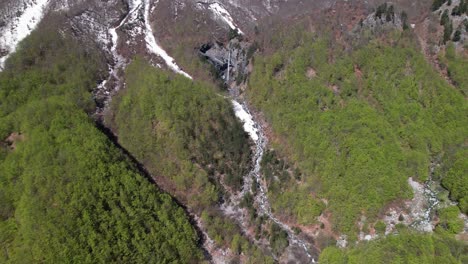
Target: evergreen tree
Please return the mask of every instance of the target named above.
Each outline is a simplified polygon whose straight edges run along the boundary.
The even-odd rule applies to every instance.
[[[461,37],[461,32],[460,30],[456,30],[455,32],[452,40],[455,42],[456,42],[460,41]]]

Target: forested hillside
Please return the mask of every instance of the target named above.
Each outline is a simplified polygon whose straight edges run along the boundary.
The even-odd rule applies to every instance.
[[[6,71],[0,73],[0,138],[5,139],[0,145],[0,247],[0,263],[109,263],[113,262],[130,263],[197,263],[204,257],[198,247],[198,236],[188,220],[186,214],[168,195],[161,192],[138,172],[134,165],[96,127],[89,115],[95,108],[90,91],[95,88],[99,70],[103,65],[99,54],[90,46],[81,45],[65,34],[59,34],[53,26],[42,26],[21,44],[20,50],[9,59]]]
[[[255,262],[271,261],[265,256],[242,235],[237,223],[224,215],[217,207],[223,197],[227,197],[226,187],[233,193],[240,190],[244,175],[248,173],[250,165],[250,146],[247,135],[243,130],[241,124],[235,117],[229,102],[213,86],[206,83],[194,82],[182,76],[167,73],[150,65],[141,59],[137,59],[128,66],[125,76],[127,81],[127,88],[117,95],[112,102],[112,116],[108,116],[108,121],[119,139],[119,143],[133,154],[157,180],[164,188],[172,193],[194,212],[200,214],[209,235],[214,239],[218,246],[231,248],[236,254],[242,252]]]
[[[149,65],[141,59],[137,59],[127,68],[126,77],[128,88],[112,101],[115,114],[115,131],[119,136],[119,141],[156,176],[167,177],[175,186],[175,190],[179,191],[189,203],[193,202],[201,207],[209,205],[217,201],[219,197],[218,193],[220,189],[214,185],[222,175],[227,185],[236,190],[240,188],[243,176],[247,171],[250,160],[250,149],[246,134],[243,130],[240,122],[236,120],[231,107],[226,99],[221,95],[215,94],[214,87],[195,82],[181,76],[168,74]]]
[[[328,263],[332,264],[369,263],[468,263],[468,52],[468,0],[377,1],[225,0],[202,1],[174,0],[4,0],[0,5],[0,263]]]
[[[373,220],[386,204],[397,199],[410,198],[412,194],[407,182],[409,176],[424,182],[428,178],[430,163],[439,155],[450,149],[457,148],[464,144],[468,130],[466,119],[467,105],[462,94],[440,78],[417,50],[412,39],[407,33],[393,32],[392,37],[374,40],[349,52],[329,48],[327,37],[313,35],[300,30],[291,38],[282,38],[280,33],[272,37],[271,43],[282,48],[270,55],[255,57],[255,66],[249,84],[247,94],[253,105],[264,113],[278,139],[274,142],[274,146],[296,163],[303,173],[297,183],[303,192],[328,200],[327,210],[331,212],[334,226],[342,232],[351,234],[357,230],[355,224],[361,213]],[[284,189],[285,193],[298,191],[293,185]],[[301,206],[293,202],[292,207]]]

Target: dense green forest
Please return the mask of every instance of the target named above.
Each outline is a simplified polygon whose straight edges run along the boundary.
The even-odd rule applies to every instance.
[[[463,213],[468,214],[468,162],[466,161],[468,156],[468,147],[460,148],[451,149],[447,151],[442,159],[443,166],[438,169],[436,175],[438,180],[441,180],[442,185],[447,189],[450,190],[450,198],[454,201],[458,202],[458,206]]]
[[[229,247],[235,252],[250,256],[254,262],[272,261],[240,235],[241,231],[234,221],[224,216],[216,207],[224,192],[225,187],[237,191],[241,187],[243,175],[248,172],[251,152],[248,137],[236,117],[228,100],[216,93],[216,88],[211,85],[195,81],[154,68],[142,59],[137,59],[128,66],[126,73],[127,88],[117,95],[112,102],[112,115],[107,117],[121,144],[135,156],[162,185],[195,212],[200,214],[210,236],[218,245]]]
[[[356,229],[355,222],[363,212],[371,224],[383,206],[396,199],[413,197],[407,181],[410,176],[422,182],[428,178],[430,162],[438,155],[450,149],[456,149],[463,144],[468,133],[467,110],[466,100],[460,91],[451,86],[434,71],[417,49],[412,37],[406,32],[390,32],[386,38],[372,40],[347,52],[331,44],[332,40],[325,36],[320,37],[307,33],[298,26],[294,30],[275,34],[266,41],[277,51],[255,56],[255,66],[250,79],[247,95],[253,105],[264,113],[275,134],[272,146],[295,163],[302,173],[281,196],[290,195],[308,197],[313,194],[328,201],[327,209],[332,213],[334,227],[338,230],[353,236]],[[299,198],[288,204],[298,219],[302,202]],[[459,191],[456,196],[461,200],[466,199],[466,194]],[[458,185],[445,184],[451,192]],[[466,165],[467,160],[458,161]]]
[[[263,157],[261,164],[261,171],[268,185],[268,195],[272,203],[272,208],[276,215],[282,216],[287,218],[292,217],[297,223],[305,225],[315,223],[317,218],[323,211],[325,207],[322,201],[319,201],[310,195],[306,186],[302,186],[296,182],[301,179],[302,175],[301,171],[297,168],[293,167],[286,161],[278,156],[275,150],[267,150]]]
[[[105,67],[99,54],[63,34],[58,34],[56,28],[42,25],[20,45],[19,51],[9,59],[6,70],[0,74],[0,178],[0,263],[7,263],[188,263],[201,261],[203,256],[198,246],[198,236],[188,220],[185,212],[166,194],[161,193],[157,188],[141,175],[131,163],[95,125],[89,114],[95,109],[90,91],[96,87],[97,73]]]
[[[443,234],[436,234],[434,235],[415,233],[402,228],[399,235],[394,235],[373,241],[362,243],[354,247],[347,249],[339,249],[335,247],[329,247],[324,250],[320,256],[319,263],[326,264],[354,264],[367,263],[371,264],[394,263],[453,263],[453,264],[464,263],[468,262],[468,247],[463,243]]]
[[[128,88],[115,98],[113,105],[115,115],[114,126],[120,142],[156,176],[164,176],[175,185],[175,189],[186,195],[188,203],[204,207],[218,201],[218,189],[215,185],[215,180],[222,176],[226,184],[237,191],[241,186],[243,175],[247,172],[250,159],[250,148],[247,136],[243,130],[241,123],[235,118],[232,108],[226,99],[214,92],[213,87],[189,80],[181,76],[168,74],[161,70],[156,70],[141,59],[137,59],[127,68],[126,77]]]

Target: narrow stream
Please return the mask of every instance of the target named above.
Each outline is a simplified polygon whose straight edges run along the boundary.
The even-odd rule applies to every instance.
[[[408,183],[412,188],[414,193],[414,197],[412,201],[411,208],[411,217],[413,218],[413,222],[409,225],[417,230],[425,232],[431,232],[435,229],[434,218],[434,214],[441,204],[441,202],[438,196],[438,192],[435,190],[439,187],[440,189],[440,184],[432,180],[435,169],[440,164],[435,162],[431,162],[428,180],[422,184],[412,180],[412,178],[409,178]]]
[[[253,168],[244,179],[244,184],[243,189],[233,200],[237,197],[237,201],[244,196],[244,194],[250,190],[254,180],[259,186],[255,199],[255,200],[258,205],[258,211],[259,215],[264,215],[277,224],[285,231],[287,232],[290,245],[296,245],[303,249],[310,262],[308,263],[316,263],[316,262],[309,249],[311,245],[298,237],[291,228],[273,215],[268,197],[266,184],[261,175],[261,163],[265,149],[267,145],[267,139],[261,127],[250,112],[246,104],[238,101],[240,99],[233,99],[232,102],[236,116],[244,123],[244,129],[249,135],[255,143],[254,164]],[[225,213],[233,215],[232,211],[238,208],[238,202],[232,202],[230,205],[223,205]]]
[[[142,7],[141,3],[135,3],[136,1],[130,1],[129,6],[130,10],[125,17],[121,20],[117,26],[109,29],[108,33],[111,38],[111,46],[110,51],[113,60],[113,64],[108,64],[109,70],[109,75],[107,79],[102,81],[98,86],[93,92],[94,97],[99,99],[103,101],[101,106],[96,108],[95,116],[99,119],[108,105],[113,93],[121,89],[122,82],[119,76],[119,71],[124,69],[128,63],[126,59],[119,54],[118,50],[119,36],[117,30],[127,23],[132,20],[132,17],[136,17],[138,10]],[[114,84],[113,87],[109,87],[110,83]]]

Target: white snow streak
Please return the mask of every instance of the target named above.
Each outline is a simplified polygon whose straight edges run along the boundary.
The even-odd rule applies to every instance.
[[[244,34],[235,24],[231,15],[230,14],[223,6],[216,2],[209,5],[209,9],[213,11],[214,14],[228,24],[231,29],[236,30],[241,34]]]
[[[167,52],[158,45],[154,36],[152,28],[149,21],[150,8],[150,4],[149,0],[144,0],[144,7],[145,15],[144,13],[145,27],[146,32],[145,36],[145,40],[149,51],[161,57],[172,70],[192,80],[192,77],[181,69],[175,62],[173,58],[167,54]]]
[[[243,123],[244,129],[250,136],[254,142],[257,142],[259,138],[258,131],[258,129],[250,113],[248,113],[240,103],[232,99],[232,103],[234,107],[235,114]]]
[[[35,0],[30,5],[25,8],[23,13],[19,17],[13,18],[6,27],[6,31],[1,32],[0,39],[0,47],[6,50],[8,54],[0,59],[0,71],[3,71],[4,64],[9,55],[15,51],[17,46],[19,42],[25,38],[32,32],[43,17],[45,8],[49,0]]]

